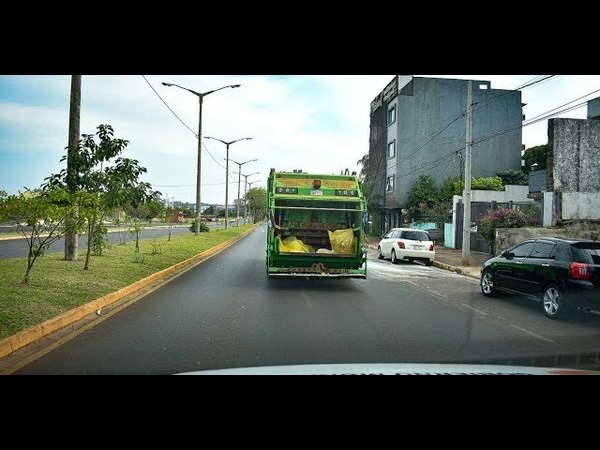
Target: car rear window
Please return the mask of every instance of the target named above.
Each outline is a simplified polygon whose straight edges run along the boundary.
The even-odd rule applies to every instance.
[[[591,244],[587,245],[580,243],[572,246],[571,247],[574,261],[577,262],[592,264],[600,264],[600,250],[597,245]]]
[[[403,239],[412,240],[429,241],[430,239],[429,235],[425,232],[421,231],[405,231],[401,234]]]

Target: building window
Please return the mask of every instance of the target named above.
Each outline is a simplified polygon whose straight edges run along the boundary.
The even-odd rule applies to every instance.
[[[394,183],[395,175],[391,175],[393,176],[388,176],[386,180],[386,190],[387,192],[391,192],[394,191]]]
[[[388,143],[388,158],[393,158],[395,155],[395,141],[391,141],[393,142]]]
[[[387,122],[388,126],[392,124],[396,121],[396,107],[395,105],[388,109]]]

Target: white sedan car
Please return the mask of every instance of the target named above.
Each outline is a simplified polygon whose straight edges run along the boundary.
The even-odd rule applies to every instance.
[[[384,235],[378,245],[378,259],[390,258],[395,265],[399,260],[405,260],[411,262],[414,260],[422,260],[426,265],[431,266],[435,258],[435,248],[434,243],[427,232],[420,230],[405,228],[394,228]]]

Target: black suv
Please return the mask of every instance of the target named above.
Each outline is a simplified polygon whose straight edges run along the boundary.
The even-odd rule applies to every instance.
[[[498,291],[523,294],[534,297],[541,302],[543,309],[547,316],[553,319],[561,317],[570,308],[586,307],[590,308],[600,304],[600,241],[583,240],[564,238],[533,238],[524,241],[510,248],[500,255],[486,261],[481,269],[480,287],[484,296],[492,296]]]

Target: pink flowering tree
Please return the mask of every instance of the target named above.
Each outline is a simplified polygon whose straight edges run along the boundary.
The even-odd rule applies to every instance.
[[[495,236],[495,230],[498,228],[520,228],[528,225],[532,222],[527,215],[516,209],[500,208],[494,211],[490,211],[486,214],[479,214],[480,232],[485,241],[492,247],[494,246]]]

